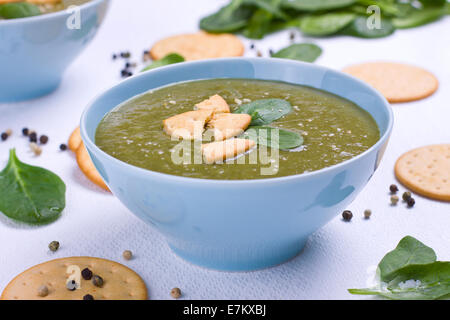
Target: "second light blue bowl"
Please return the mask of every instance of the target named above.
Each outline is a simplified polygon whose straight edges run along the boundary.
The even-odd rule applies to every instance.
[[[93,38],[104,18],[109,0],[92,0],[79,6],[80,28],[73,28],[74,13],[67,11],[63,11],[27,18],[4,20],[0,20],[0,102],[12,102],[31,99],[45,95],[53,91],[59,86],[64,72],[69,65],[80,53]]]
[[[153,70],[128,79],[99,96],[84,112],[81,122],[82,137],[94,163],[110,189],[130,211],[162,233],[175,253],[194,264],[221,270],[250,270],[263,268],[279,264],[297,255],[303,248],[309,236],[341,212],[356,196],[366,184],[376,169],[385,149],[393,124],[393,116],[387,101],[377,92],[366,84],[345,74],[311,64],[279,59],[245,58],[230,58],[183,63]],[[229,181],[197,179],[169,175],[142,169],[116,159],[105,153],[95,145],[95,133],[97,126],[106,113],[119,104],[137,95],[152,89],[182,81],[215,78],[240,78],[274,80],[310,86],[328,91],[353,101],[371,114],[378,124],[381,134],[380,140],[368,150],[352,159],[331,167],[305,174],[270,179]]]

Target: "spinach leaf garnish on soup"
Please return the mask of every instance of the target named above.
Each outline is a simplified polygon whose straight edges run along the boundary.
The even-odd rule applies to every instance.
[[[0,212],[12,219],[31,224],[47,224],[57,219],[65,207],[65,194],[66,188],[64,183],[57,175],[46,169],[29,165],[20,161],[17,157],[14,149],[10,150],[9,160],[4,170],[0,172]]]
[[[111,110],[101,121],[96,132],[95,142],[105,152],[118,159],[135,166],[154,171],[186,177],[233,180],[242,179],[260,179],[293,175],[318,170],[347,160],[365,151],[378,141],[380,134],[376,123],[370,114],[352,102],[327,92],[309,87],[281,82],[249,79],[213,79],[179,83],[146,92],[127,101]],[[226,150],[225,160],[212,163],[199,162],[195,156],[198,149],[216,156]],[[177,129],[185,129],[175,139],[171,134]],[[200,125],[200,136],[194,134],[195,128]],[[227,134],[217,134],[224,129],[231,129]],[[250,144],[242,142],[252,140]]]
[[[276,148],[284,150],[291,149],[301,146],[303,143],[303,137],[299,134],[295,132],[277,128],[264,126],[251,126],[241,135],[245,138],[253,140],[260,145],[264,145],[272,148]],[[278,140],[272,140],[273,136],[272,131],[277,131],[275,136],[279,138]]]
[[[252,118],[251,124],[256,126],[269,124],[277,120],[291,112],[292,110],[291,104],[287,101],[282,99],[261,99],[239,106],[235,112],[236,113],[244,113],[249,114]]]
[[[16,2],[14,3],[6,3],[0,5],[0,18],[9,19],[21,18],[34,16],[42,14],[38,6],[30,3],[24,2]]]

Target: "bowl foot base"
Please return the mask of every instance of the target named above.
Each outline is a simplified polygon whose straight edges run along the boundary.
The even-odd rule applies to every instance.
[[[259,250],[255,251],[249,250],[245,252],[229,252],[222,250],[203,250],[199,252],[195,251],[188,251],[180,249],[170,244],[168,245],[176,255],[188,262],[204,268],[222,271],[230,271],[234,272],[241,271],[253,271],[268,268],[282,264],[294,258],[301,253],[306,244],[306,239],[286,246],[275,248],[276,247],[267,248],[263,251]],[[217,253],[221,251],[221,255]]]

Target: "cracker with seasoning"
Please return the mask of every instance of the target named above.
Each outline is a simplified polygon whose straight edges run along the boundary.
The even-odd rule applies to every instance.
[[[140,276],[129,268],[116,262],[104,259],[91,257],[69,257],[49,261],[32,267],[15,277],[6,287],[1,296],[1,300],[144,300],[148,298],[146,285]]]

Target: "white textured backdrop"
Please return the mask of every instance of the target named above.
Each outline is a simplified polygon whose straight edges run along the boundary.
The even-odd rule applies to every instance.
[[[185,299],[342,299],[361,298],[347,293],[346,288],[365,287],[368,268],[377,264],[384,254],[393,248],[404,235],[412,235],[434,248],[440,260],[450,260],[450,204],[433,201],[417,196],[415,208],[408,210],[403,204],[393,208],[389,206],[388,186],[394,181],[393,166],[397,157],[409,149],[428,144],[450,142],[450,58],[450,17],[428,26],[409,30],[400,30],[390,37],[376,40],[367,40],[345,37],[318,39],[301,39],[318,43],[325,51],[316,63],[339,70],[349,64],[371,60],[390,60],[410,63],[427,68],[440,79],[440,89],[430,98],[416,102],[394,105],[395,125],[391,140],[381,166],[367,186],[349,208],[355,213],[351,223],[344,223],[339,216],[311,237],[303,253],[286,264],[266,270],[247,273],[226,273],[207,270],[188,264],[172,254],[162,238],[156,231],[136,218],[116,199],[90,183],[78,170],[73,154],[58,152],[59,144],[66,141],[69,134],[78,123],[82,110],[95,95],[119,81],[120,62],[112,62],[111,53],[129,49],[139,60],[142,51],[159,39],[174,34],[197,31],[199,18],[215,10],[227,1],[217,0],[197,0],[193,1],[171,0],[158,1],[144,0],[113,0],[109,13],[96,39],[68,70],[59,89],[51,95],[36,100],[14,104],[0,104],[0,131],[12,128],[15,134],[6,142],[0,142],[0,168],[6,164],[9,148],[15,147],[20,159],[28,163],[48,168],[62,177],[67,186],[67,206],[61,218],[48,226],[32,228],[14,223],[0,215],[0,291],[17,274],[31,266],[55,258],[76,255],[98,256],[122,262],[121,252],[128,248],[135,253],[135,259],[124,263],[138,272],[147,283],[151,299],[168,299],[171,287],[181,287]],[[41,157],[34,157],[28,150],[26,139],[20,137],[20,131],[25,125],[49,136],[50,140]],[[266,56],[269,48],[276,50],[289,44],[288,32],[281,32],[256,43]],[[61,248],[57,253],[50,253],[46,247],[51,240],[60,240]],[[370,220],[363,220],[362,215],[365,208],[371,208],[374,214]]]

